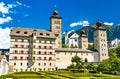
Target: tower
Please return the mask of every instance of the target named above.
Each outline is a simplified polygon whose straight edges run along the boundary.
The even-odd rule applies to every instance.
[[[86,34],[85,36],[85,31],[83,30],[81,30],[81,34],[79,38],[79,48],[83,49],[87,49],[88,47],[88,38]]]
[[[96,24],[97,26],[95,30],[94,31],[94,50],[95,48],[98,52],[98,60],[99,62],[103,60],[103,59],[107,59],[108,57],[108,52],[107,41],[106,28],[105,30],[102,26],[102,24],[99,20]]]
[[[56,48],[61,48],[62,46],[62,38],[61,34],[62,24],[62,17],[58,16],[58,12],[59,11],[55,10],[54,9],[53,16],[50,17],[50,28],[51,32],[53,32],[57,38],[56,39]]]

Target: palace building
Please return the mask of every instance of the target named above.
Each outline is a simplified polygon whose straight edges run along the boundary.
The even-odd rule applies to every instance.
[[[9,72],[21,71],[30,70],[34,70],[38,71],[40,70],[45,71],[50,70],[54,70],[66,68],[71,64],[71,59],[76,55],[83,59],[83,62],[99,62],[103,60],[108,58],[107,39],[106,30],[103,28],[102,27],[101,22],[97,22],[97,27],[95,31],[94,32],[94,49],[88,50],[88,38],[86,34],[85,36],[85,32],[86,31],[82,30],[78,40],[79,46],[79,48],[62,48],[62,17],[59,16],[57,10],[54,10],[53,14],[50,18],[50,30],[45,30],[26,28],[15,28],[11,29],[11,33],[10,34],[11,38],[10,43],[10,47],[9,66]]]

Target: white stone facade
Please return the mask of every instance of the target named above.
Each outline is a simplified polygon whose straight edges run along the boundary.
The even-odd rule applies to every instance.
[[[52,28],[48,31],[49,30],[45,30],[22,28],[15,28],[11,29],[11,33],[10,34],[11,38],[10,43],[10,47],[9,66],[9,72],[22,71],[32,70],[36,71],[43,70],[53,70],[65,68],[71,64],[71,59],[76,55],[83,59],[83,62],[99,62],[104,59],[108,58],[107,56],[108,54],[106,40],[107,42],[106,35],[106,31],[104,31],[98,30],[94,32],[98,36],[97,38],[95,34],[94,38],[95,40],[97,39],[98,41],[94,43],[100,45],[94,49],[97,49],[95,50],[89,50],[87,49],[88,45],[88,37],[87,39],[86,35],[84,39],[84,34],[81,38],[81,44],[83,44],[82,48],[79,48],[80,47],[79,44],[80,40],[73,41],[73,39],[79,38],[80,37],[76,34],[73,34],[73,35],[69,41],[71,41],[71,45],[74,42],[76,42],[78,48],[74,48],[73,49],[69,48],[63,48],[61,47],[62,43],[61,29],[62,27],[62,21],[61,17],[58,16],[58,12],[56,11],[54,11],[53,16],[50,17],[50,28]],[[104,45],[105,43],[104,49],[106,49],[106,51],[102,51],[104,50],[100,49],[104,47],[98,47],[102,45],[102,44]],[[104,37],[101,37],[99,33],[103,33]],[[106,54],[106,56],[101,56],[101,54]],[[104,39],[106,41],[102,42],[101,41],[99,41]]]

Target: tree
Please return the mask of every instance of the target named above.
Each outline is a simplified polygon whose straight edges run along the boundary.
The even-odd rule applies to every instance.
[[[76,67],[77,66],[82,64],[82,59],[76,55],[73,57],[72,58],[71,62],[74,63],[76,63]]]
[[[111,66],[109,60],[110,59],[106,59],[104,60],[98,64],[98,66],[97,70],[100,71],[110,71],[111,70]]]
[[[72,43],[70,47],[71,48],[75,48],[75,47]]]
[[[62,44],[62,48],[67,48],[67,45],[66,44]]]
[[[116,49],[116,53],[119,58],[120,56],[120,44]]]
[[[112,57],[116,57],[116,49],[112,48],[114,49],[109,49],[108,52],[109,56]]]

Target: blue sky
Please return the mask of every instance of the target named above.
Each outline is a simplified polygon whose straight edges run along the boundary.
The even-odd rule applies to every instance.
[[[50,28],[49,17],[52,16],[53,12],[53,11],[55,8],[54,6],[56,5],[56,9],[59,11],[59,16],[63,17],[62,18],[62,27],[63,33],[65,30],[72,31],[70,30],[75,30],[86,26],[92,24],[96,23],[97,22],[99,18],[104,24],[109,25],[119,25],[120,23],[120,4],[119,6],[120,0],[0,0],[0,33],[1,33],[0,37],[7,36],[2,40],[0,40],[0,42],[2,42],[4,43],[0,45],[0,48],[4,48],[5,46],[7,49],[6,45],[8,45],[9,41],[9,35],[8,37],[10,30],[8,29],[15,27],[35,28],[42,29],[48,29]],[[8,42],[3,42],[5,40]]]

